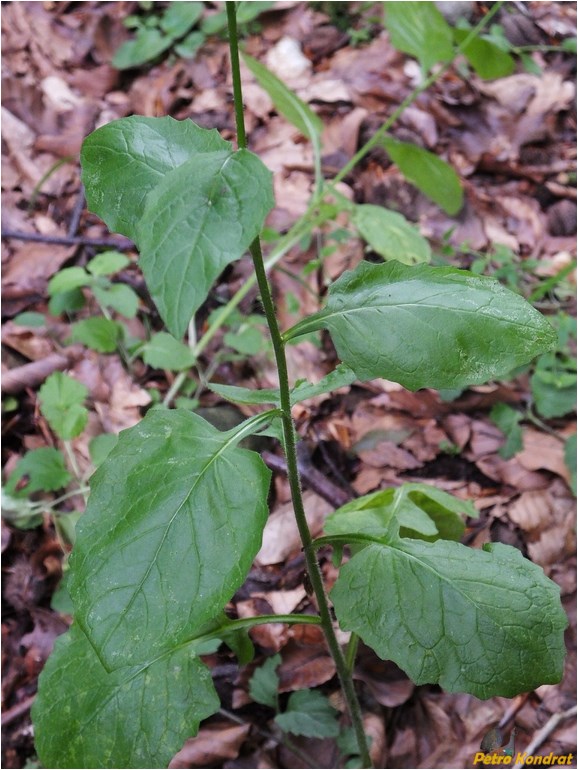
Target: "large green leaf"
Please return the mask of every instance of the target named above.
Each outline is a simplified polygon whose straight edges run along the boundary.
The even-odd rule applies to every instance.
[[[110,669],[149,660],[185,641],[218,614],[244,580],[261,542],[261,534],[267,515],[266,497],[271,474],[258,455],[235,445],[247,433],[246,424],[223,434],[197,415],[184,411],[149,411],[140,424],[120,434],[118,443],[93,476],[89,505],[78,526],[76,546],[72,554],[70,591],[75,605],[75,617],[91,641],[104,664]]]
[[[40,677],[38,694],[32,709],[36,749],[45,768],[165,768],[186,739],[197,734],[200,721],[215,713],[219,707],[219,700],[214,688],[209,670],[189,648],[184,647],[141,665],[124,667],[110,673],[106,671],[80,628],[75,623],[68,633],[58,639],[55,648]]]
[[[450,61],[453,55],[452,36],[452,30],[446,22],[442,15],[433,2],[388,2],[385,6],[385,26],[390,35],[392,45],[399,50],[408,53],[418,59],[424,71],[428,71],[434,63]]]
[[[143,214],[144,200],[148,192],[155,187],[168,171],[175,169],[197,153],[207,153],[231,150],[231,144],[222,139],[216,130],[207,130],[199,127],[189,120],[178,121],[170,117],[154,118],[133,116],[110,122],[90,134],[83,143],[81,154],[82,176],[89,208],[104,220],[111,231],[121,233],[136,241],[136,224]]]
[[[482,550],[470,549],[458,543],[440,540],[433,543],[401,539],[391,546],[377,541],[359,551],[341,570],[331,596],[341,628],[355,632],[383,658],[395,661],[416,684],[437,683],[450,692],[468,692],[480,698],[499,696],[511,697],[546,683],[557,683],[562,675],[565,650],[563,632],[568,622],[561,606],[558,586],[548,579],[540,568],[524,558],[517,549],[501,544],[489,544]]]
[[[353,271],[346,272],[330,288],[327,306],[319,312],[302,320],[284,334],[286,340],[323,328],[328,329],[341,359],[363,380],[385,377],[413,390],[425,387],[440,388],[457,388],[502,376],[555,345],[556,336],[550,324],[521,297],[506,289],[495,280],[452,268],[435,268],[423,265],[411,267],[392,262],[381,265],[362,263]]]
[[[212,284],[227,264],[241,256],[259,233],[267,214],[274,205],[271,174],[257,157],[246,150],[199,153],[169,173],[147,196],[141,219],[137,226],[137,239],[141,252],[140,263],[149,289],[170,332],[177,338],[181,338],[192,316],[204,301]]]
[[[417,227],[409,222],[400,214],[382,207],[369,204],[362,204],[355,207],[353,218],[353,222],[358,229],[361,235],[371,248],[385,259],[392,259],[407,264],[415,264],[431,261],[431,250],[428,242],[420,233]]]
[[[452,167],[436,155],[422,148],[410,143],[400,142],[387,136],[383,141],[385,148],[393,161],[408,180],[450,215],[456,215],[463,205],[463,192],[458,176]]]

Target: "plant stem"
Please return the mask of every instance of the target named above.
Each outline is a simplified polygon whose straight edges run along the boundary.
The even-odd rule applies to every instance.
[[[83,490],[84,488],[82,475],[78,466],[72,445],[71,440],[63,440],[63,446],[69,461],[71,469],[76,480],[79,485],[79,489],[77,493],[82,494],[85,504],[87,503],[88,496]]]
[[[295,428],[291,414],[290,389],[284,343],[282,339],[268,282],[259,239],[257,237],[250,247],[259,289],[271,336],[278,371],[284,442],[288,475],[296,520],[302,542],[309,577],[316,597],[323,630],[332,657],[334,661],[343,692],[350,714],[357,739],[363,767],[369,769],[372,765],[364,732],[361,710],[345,660],[334,630],[320,567],[317,560],[304,508],[297,461]],[[244,126],[243,105],[238,52],[235,4],[229,0],[226,4],[227,10],[237,132],[239,148],[246,148],[246,136]]]

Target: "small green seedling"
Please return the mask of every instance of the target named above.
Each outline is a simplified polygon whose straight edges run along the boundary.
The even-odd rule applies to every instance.
[[[113,283],[109,278],[131,263],[124,254],[114,251],[107,251],[97,255],[88,263],[86,269],[79,267],[65,268],[53,276],[48,285],[48,292],[50,297],[49,310],[54,316],[64,312],[75,312],[84,306],[85,298],[82,289],[90,289],[102,312],[104,317],[94,317],[78,321],[72,325],[72,340],[83,344],[101,353],[110,353],[115,351],[126,335],[123,325],[111,318],[111,310],[127,318],[135,317],[138,309],[139,298],[132,288],[122,283]]]

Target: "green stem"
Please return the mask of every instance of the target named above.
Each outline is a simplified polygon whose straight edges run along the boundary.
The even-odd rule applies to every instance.
[[[257,237],[250,247],[259,289],[271,336],[279,377],[280,397],[287,469],[296,520],[301,539],[309,577],[317,601],[321,623],[328,646],[335,665],[356,734],[363,768],[372,767],[364,731],[361,711],[351,676],[349,676],[345,660],[334,630],[327,597],[325,592],[320,566],[317,560],[304,508],[297,462],[296,435],[291,413],[290,389],[285,349],[277,319],[271,292],[268,282],[260,243]],[[246,148],[241,80],[238,54],[235,3],[228,0],[227,9],[233,85],[239,148]]]

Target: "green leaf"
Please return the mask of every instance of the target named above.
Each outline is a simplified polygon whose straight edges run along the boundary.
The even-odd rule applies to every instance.
[[[89,285],[91,280],[84,268],[78,267],[65,268],[54,275],[50,280],[48,284],[48,295],[52,296],[58,293],[66,292]]]
[[[112,59],[112,66],[121,70],[139,66],[154,59],[169,48],[172,44],[173,38],[170,36],[162,34],[157,28],[140,28],[134,40],[130,40],[123,43],[115,53]]]
[[[95,298],[102,307],[110,308],[127,318],[134,318],[137,314],[139,302],[138,296],[131,287],[124,284],[112,284],[106,287],[94,286],[93,291]]]
[[[38,395],[42,412],[48,421],[51,427],[60,438],[65,440],[74,438],[80,434],[85,427],[88,417],[88,410],[82,405],[88,394],[88,389],[81,383],[61,372],[55,372],[49,376],[39,391]]]
[[[431,258],[431,251],[428,241],[420,234],[418,229],[408,221],[400,214],[375,205],[365,204],[356,206],[354,211],[353,222],[358,229],[361,235],[371,248],[385,259],[394,259],[409,265],[418,263],[429,262]]]
[[[505,459],[509,459],[523,449],[522,430],[520,423],[522,419],[521,413],[504,403],[496,403],[490,413],[490,418],[506,437],[506,442],[499,450],[499,455]]]
[[[334,370],[325,376],[317,383],[310,383],[306,381],[297,383],[291,392],[291,404],[293,405],[302,401],[333,391],[351,384],[356,381],[357,377],[350,367],[342,363],[337,366]]]
[[[246,404],[269,404],[278,405],[280,402],[280,394],[278,389],[253,389],[236,386],[232,386],[215,383],[207,383],[208,388],[225,399],[235,403]]]
[[[484,79],[495,79],[512,74],[515,68],[515,61],[511,55],[488,40],[475,36],[463,51],[464,54],[478,75]],[[455,28],[453,32],[454,38],[459,45],[467,38],[471,30]]]
[[[249,694],[254,701],[277,710],[278,708],[278,695],[279,679],[276,670],[281,663],[281,656],[277,654],[267,659],[259,668],[258,667],[255,671],[249,682]]]
[[[178,121],[170,117],[154,118],[131,116],[110,123],[96,130],[84,140],[81,152],[82,177],[90,210],[102,218],[111,231],[121,233],[136,241],[136,224],[143,214],[145,196],[164,178],[166,173],[176,168],[197,153],[204,153],[231,149],[231,144],[222,139],[215,129],[210,130],[202,129],[189,120]]]
[[[209,670],[189,648],[184,647],[141,665],[121,668],[111,673],[105,670],[82,631],[75,623],[67,633],[56,641],[55,650],[48,660],[39,680],[39,690],[32,709],[36,747],[43,766],[55,768],[165,768],[186,739],[197,734],[200,721],[215,713],[219,707],[219,700],[214,688]]]
[[[313,143],[318,142],[323,126],[321,119],[312,111],[310,107],[295,95],[285,84],[258,61],[246,54],[242,54],[243,61],[255,77],[258,83],[269,95],[276,109],[287,121],[293,125],[304,135],[310,138]]]
[[[577,38],[576,37],[572,38],[567,38],[563,40],[560,46],[561,49],[575,54],[577,53]]]
[[[362,263],[353,271],[346,272],[330,287],[327,308],[302,320],[283,335],[286,340],[323,328],[329,330],[339,356],[356,374],[361,381],[383,376],[413,390],[425,387],[452,388],[481,382],[503,375],[555,345],[556,336],[549,322],[520,297],[489,278],[476,276],[466,271],[425,266],[404,266],[394,261],[381,265]]]
[[[226,332],[223,337],[224,344],[232,348],[243,355],[250,356],[257,355],[264,348],[264,339],[262,331],[254,326],[249,325],[245,325],[238,330]]]
[[[436,63],[449,61],[453,58],[452,30],[447,23],[433,2],[388,2],[385,6],[385,26],[390,35],[392,45],[399,50],[408,53],[418,59],[424,71],[428,71]]]
[[[13,323],[17,325],[38,328],[45,326],[46,322],[46,318],[42,313],[34,312],[23,312],[14,317]]]
[[[356,381],[357,377],[353,371],[345,364],[339,364],[336,368],[317,383],[310,383],[306,381],[298,382],[291,391],[291,405],[295,404],[324,394],[346,386]],[[206,387],[229,401],[245,404],[280,404],[280,396],[279,389],[253,389],[214,383],[208,383]]]
[[[71,557],[71,590],[77,619],[107,667],[114,668],[150,659],[183,643],[217,615],[243,581],[261,544],[261,534],[267,515],[266,497],[271,474],[257,454],[234,445],[245,436],[255,419],[223,434],[197,415],[182,410],[164,411],[153,410],[136,426],[120,433],[117,445],[92,477],[89,504],[77,528],[77,542]]]
[[[375,537],[396,538],[401,527],[401,536],[429,540],[444,539],[459,540],[465,530],[463,516],[477,518],[478,514],[471,502],[461,500],[430,485],[415,483],[408,483],[396,488],[391,488],[360,497],[343,506],[327,517],[323,528],[327,535],[341,535],[353,532],[367,534]]]
[[[248,23],[256,18],[265,11],[273,7],[275,3],[268,0],[242,0],[237,3],[236,10],[237,22],[239,25]]]
[[[259,233],[266,216],[274,204],[271,174],[257,157],[245,149],[234,152],[222,152],[198,154],[171,172],[148,194],[141,221],[137,225],[137,238],[141,251],[140,263],[150,292],[169,331],[177,338],[182,337],[192,316],[205,300],[212,284],[229,263],[240,258]]]
[[[345,757],[359,754],[359,748],[355,729],[351,726],[347,727],[342,727],[339,735],[336,739],[336,744],[340,751]],[[373,737],[366,734],[366,739],[368,747],[371,747]],[[348,764],[344,767],[361,767],[360,764]]]
[[[5,486],[9,495],[16,498],[26,496],[38,491],[54,491],[66,486],[71,478],[65,464],[64,458],[60,451],[51,447],[43,447],[28,451],[17,463]],[[27,476],[25,485],[17,484]]]
[[[416,684],[437,683],[450,692],[467,692],[483,699],[495,696],[512,697],[546,683],[556,683],[561,680],[565,651],[563,632],[568,622],[560,603],[560,588],[516,549],[502,544],[489,544],[480,551],[452,542],[439,540],[434,543],[403,539],[394,546],[379,542],[366,546],[343,566],[331,596],[342,629],[354,631],[384,659],[392,659]]]
[[[50,299],[48,307],[49,311],[52,316],[57,316],[63,313],[72,313],[83,308],[85,304],[85,298],[81,290],[77,288],[69,291],[59,292],[53,295]]]
[[[165,332],[160,332],[153,335],[150,340],[146,343],[142,349],[142,356],[145,363],[154,368],[179,371],[188,369],[193,366],[196,360],[194,353],[188,346],[177,340],[171,335]]]
[[[91,461],[96,468],[102,464],[110,452],[118,442],[118,435],[110,433],[103,433],[90,440],[89,445],[89,452]]]
[[[52,514],[54,523],[60,540],[72,546],[74,545],[76,537],[75,533],[76,525],[82,514],[82,512],[62,512],[53,510]],[[70,614],[74,614],[72,608]]]
[[[565,463],[570,473],[570,487],[575,497],[577,494],[577,435],[575,434],[569,436],[565,443],[564,450],[564,455]]]
[[[383,141],[385,147],[392,160],[398,167],[405,177],[423,193],[437,204],[447,213],[453,216],[459,212],[463,204],[463,192],[459,178],[452,167],[436,155],[422,148],[412,144],[398,141],[386,136]]]
[[[174,46],[174,50],[177,55],[183,58],[193,58],[201,46],[205,41],[206,38],[204,33],[199,30],[194,30],[181,41]]]
[[[276,716],[275,721],[281,729],[292,734],[315,738],[335,738],[339,733],[339,725],[337,721],[338,712],[331,705],[326,697],[320,692],[313,690],[301,690],[290,694],[286,711]]]
[[[536,368],[530,379],[531,391],[535,406],[540,415],[546,418],[561,417],[575,410],[576,406],[576,387],[578,379],[576,372],[576,359],[566,358],[562,359],[553,354],[549,354],[541,357],[538,361]]]
[[[123,253],[112,250],[108,250],[97,255],[87,263],[87,270],[94,276],[106,276],[114,274],[118,272],[130,264],[130,260]]]
[[[122,328],[114,321],[100,317],[95,317],[76,322],[72,327],[72,337],[73,341],[81,343],[92,349],[102,353],[113,353],[117,348],[118,343],[122,336]]]
[[[201,17],[204,9],[203,2],[186,2],[171,2],[168,8],[163,15],[160,24],[161,29],[174,40],[184,36]]]

